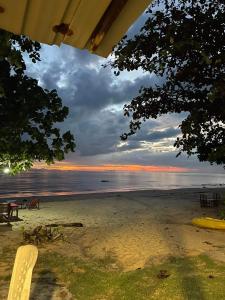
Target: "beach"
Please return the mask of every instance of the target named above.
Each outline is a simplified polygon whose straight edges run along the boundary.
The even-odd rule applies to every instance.
[[[200,208],[199,201],[199,193],[206,192],[215,191],[215,189],[179,189],[181,190],[153,191],[143,191],[116,193],[105,193],[69,196],[45,197],[40,198],[40,210],[33,210],[23,209],[19,210],[19,216],[23,221],[12,223],[12,231],[18,231],[22,228],[34,228],[35,226],[56,223],[67,223],[80,222],[84,226],[80,228],[64,229],[70,232],[70,242],[74,244],[75,248],[79,248],[79,252],[84,253],[88,256],[103,256],[107,253],[113,254],[126,270],[142,267],[150,260],[157,260],[172,254],[183,255],[196,255],[206,251],[215,258],[219,258],[225,261],[225,253],[216,247],[212,247],[209,243],[220,245],[225,242],[225,237],[223,232],[199,229],[191,225],[192,218],[200,216],[205,216],[218,217],[218,212],[216,208]],[[222,189],[216,189],[222,192],[225,191]],[[71,249],[71,255],[73,255],[73,249]]]
[[[208,230],[195,227],[191,223],[192,218],[202,216],[218,217],[218,208],[200,208],[199,201],[199,194],[203,192],[219,192],[223,194],[225,190],[221,189],[194,189],[160,190],[90,194],[84,195],[45,197],[40,197],[40,210],[19,209],[19,216],[23,221],[13,223],[10,230],[4,225],[0,225],[1,244],[0,249],[7,247],[15,248],[22,242],[22,230],[37,227],[35,226],[57,223],[69,223],[78,222],[82,223],[83,227],[63,228],[65,240],[38,246],[41,251],[55,251],[65,256],[88,258],[102,258],[108,255],[114,257],[117,263],[125,272],[162,262],[171,256],[196,256],[200,254],[205,254],[216,260],[225,262],[225,235],[223,231]]]

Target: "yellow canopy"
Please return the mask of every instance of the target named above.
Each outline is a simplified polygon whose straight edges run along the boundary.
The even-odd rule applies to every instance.
[[[107,57],[112,50],[112,47],[117,44],[133,22],[137,19],[146,8],[150,4],[151,0],[21,0],[17,1],[13,0],[0,0],[0,28],[7,30],[16,34],[23,34],[28,36],[32,39],[42,43],[59,45],[63,43],[82,49],[85,48],[103,57]]]

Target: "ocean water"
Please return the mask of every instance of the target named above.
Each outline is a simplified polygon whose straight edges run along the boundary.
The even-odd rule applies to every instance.
[[[39,196],[64,195],[101,192],[122,191],[161,189],[193,188],[202,187],[214,187],[225,186],[225,174],[213,174],[191,173],[161,173],[139,172],[95,172],[59,171],[39,171],[30,171],[16,176],[0,175],[0,198],[13,197]]]

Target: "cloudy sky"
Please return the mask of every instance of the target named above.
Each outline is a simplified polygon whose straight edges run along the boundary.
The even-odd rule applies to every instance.
[[[74,134],[77,146],[75,153],[68,155],[64,164],[69,165],[97,166],[108,165],[127,165],[154,166],[170,166],[180,168],[187,168],[194,171],[215,172],[224,172],[221,167],[213,167],[206,163],[199,163],[195,157],[187,158],[185,154],[176,159],[177,150],[173,148],[173,143],[180,132],[178,126],[185,115],[168,115],[156,120],[150,120],[144,124],[140,132],[125,142],[121,142],[120,135],[128,130],[129,119],[123,116],[123,106],[136,96],[141,85],[150,86],[160,81],[152,74],[143,73],[141,70],[133,72],[123,72],[119,77],[115,76],[110,68],[103,68],[102,64],[106,63],[107,59],[101,58],[86,51],[77,49],[64,45],[60,47],[43,45],[41,52],[42,61],[36,64],[28,63],[28,73],[39,80],[39,84],[48,89],[56,89],[63,100],[63,104],[69,107],[70,113],[64,124],[59,126],[64,130],[69,130]],[[129,35],[136,33],[147,16],[142,15],[129,31]]]

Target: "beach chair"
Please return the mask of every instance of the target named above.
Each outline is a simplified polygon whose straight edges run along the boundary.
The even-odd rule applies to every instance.
[[[213,194],[207,193],[200,193],[200,206],[202,207],[206,207],[210,208],[217,207],[219,206],[219,202],[221,198],[220,195],[221,194],[215,193],[211,193]]]
[[[32,272],[36,262],[38,254],[38,248],[32,245],[26,245],[18,248],[15,260],[11,279],[10,284],[8,296],[7,300],[29,300],[31,282],[32,276]]]
[[[8,203],[0,203],[0,223],[8,223],[9,225],[10,219],[10,204]]]
[[[40,203],[39,199],[35,198],[33,198],[28,202],[26,203],[26,207],[29,209],[39,209],[39,201]]]

